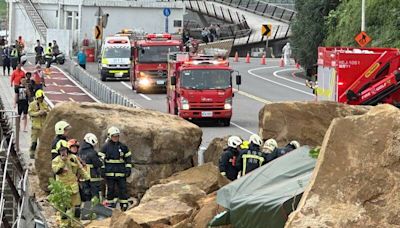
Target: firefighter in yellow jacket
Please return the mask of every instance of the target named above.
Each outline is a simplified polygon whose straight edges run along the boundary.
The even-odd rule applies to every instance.
[[[85,170],[76,155],[70,153],[68,147],[67,142],[61,140],[60,145],[58,150],[59,154],[56,158],[52,160],[52,169],[56,176],[56,180],[59,181],[72,188],[72,193],[71,200],[73,213],[75,218],[79,221],[80,217],[80,210],[81,200],[79,190],[79,182],[78,178],[89,180],[90,178],[89,174]],[[75,227],[69,220],[65,215],[61,215],[61,227]]]
[[[35,152],[38,142],[38,138],[40,134],[43,124],[50,110],[48,106],[44,101],[44,94],[43,90],[37,90],[35,94],[35,100],[30,103],[29,106],[28,111],[29,115],[31,118],[31,137],[30,158],[32,159],[34,158]]]

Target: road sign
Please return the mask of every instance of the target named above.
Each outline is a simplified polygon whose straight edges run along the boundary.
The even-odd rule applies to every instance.
[[[373,38],[369,37],[367,33],[363,31],[361,32],[355,37],[355,41],[361,46],[359,47],[363,47],[367,45],[372,39]]]
[[[164,8],[163,11],[164,16],[166,17],[170,16],[171,12],[171,9],[169,8]]]
[[[102,31],[103,33],[102,28],[102,26],[96,25],[95,28],[95,39],[97,40],[101,40],[102,38]]]
[[[270,37],[271,35],[272,28],[272,24],[263,24],[262,26],[261,33],[262,31],[262,36],[265,36]]]

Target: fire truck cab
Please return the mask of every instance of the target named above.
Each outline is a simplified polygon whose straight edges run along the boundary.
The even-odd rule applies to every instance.
[[[399,107],[400,105],[400,54],[399,49],[393,48],[356,48],[334,47],[320,47],[318,50],[318,87],[316,90],[318,100],[331,100],[356,105],[375,105],[381,103],[389,103]]]
[[[229,65],[228,61],[224,59],[220,59],[208,56],[197,56],[191,57],[187,52],[179,52],[175,53],[170,53],[168,57],[167,103],[169,113],[174,114],[186,119],[210,119],[220,121],[226,126],[229,126],[232,115],[232,100],[233,96],[232,76],[233,72]],[[237,74],[236,79],[236,85],[241,85],[241,76]]]
[[[169,52],[174,52],[181,51],[183,47],[181,40],[174,40],[170,34],[149,34],[142,39],[133,42],[134,49],[134,53],[133,57],[134,61],[133,68],[130,78],[132,89],[136,89],[136,92],[141,92],[146,91],[152,88],[164,89],[166,88],[167,72],[167,60]]]

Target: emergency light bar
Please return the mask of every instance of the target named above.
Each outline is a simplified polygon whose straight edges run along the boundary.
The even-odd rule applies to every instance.
[[[161,38],[162,39],[172,39],[172,38],[171,34],[149,34],[145,37],[150,40],[153,39]]]
[[[190,65],[227,65],[228,62],[225,60],[191,60],[193,61],[188,61],[183,64]]]
[[[129,42],[126,40],[108,40],[107,43],[112,44],[125,44]]]

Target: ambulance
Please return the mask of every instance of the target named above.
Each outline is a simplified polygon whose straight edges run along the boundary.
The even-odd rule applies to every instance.
[[[106,81],[108,78],[121,79],[129,79],[132,59],[132,51],[131,43],[129,38],[124,36],[111,36],[106,38],[102,46],[101,53],[101,59],[99,64],[99,68],[102,81]]]

